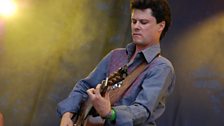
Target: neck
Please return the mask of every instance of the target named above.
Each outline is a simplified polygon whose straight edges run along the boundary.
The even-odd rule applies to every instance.
[[[160,42],[153,42],[155,43],[151,43],[147,45],[145,45],[135,44],[135,48],[136,46],[135,51],[131,58],[131,61],[134,60],[134,59],[136,56],[138,52],[140,52],[145,49],[159,43]]]
[[[147,48],[157,44],[160,42],[158,41],[159,42],[155,42],[147,44],[148,45],[135,44],[136,48],[135,53],[137,52],[137,53]]]

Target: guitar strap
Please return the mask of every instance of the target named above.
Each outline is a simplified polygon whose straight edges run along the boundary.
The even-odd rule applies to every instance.
[[[123,80],[122,85],[120,88],[117,88],[113,90],[110,90],[109,92],[111,104],[112,105],[120,99],[121,99],[124,94],[137,78],[146,68],[148,68],[152,61],[160,55],[161,54],[157,54],[148,65],[145,61],[142,63],[136,68]]]

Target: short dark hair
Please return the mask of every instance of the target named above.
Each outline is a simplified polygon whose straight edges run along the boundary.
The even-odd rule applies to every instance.
[[[163,21],[165,21],[165,27],[162,32],[160,38],[160,40],[165,36],[166,32],[167,32],[171,22],[171,14],[169,4],[167,0],[132,0],[131,3],[131,10],[136,9],[140,9],[142,10],[150,8],[152,11],[152,17],[153,15],[156,19],[157,23],[159,23]]]

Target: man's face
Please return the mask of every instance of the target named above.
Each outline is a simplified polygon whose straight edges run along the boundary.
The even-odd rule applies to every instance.
[[[157,24],[156,18],[152,16],[152,12],[151,9],[146,9],[142,10],[138,9],[133,9],[131,18],[132,22],[131,24],[132,32],[132,38],[134,43],[139,46],[146,47],[147,47],[155,43],[159,42],[160,35],[165,25],[165,22],[163,21]]]

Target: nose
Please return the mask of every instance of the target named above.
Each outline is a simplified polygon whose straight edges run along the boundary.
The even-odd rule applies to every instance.
[[[133,30],[140,30],[141,27],[139,22],[137,20],[137,22],[132,24]]]

